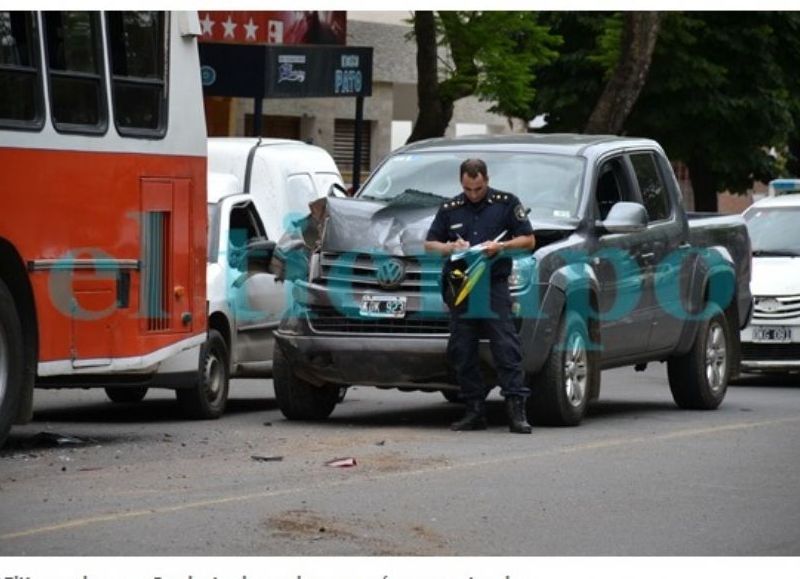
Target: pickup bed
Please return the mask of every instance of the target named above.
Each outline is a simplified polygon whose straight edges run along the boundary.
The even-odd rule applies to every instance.
[[[450,400],[457,400],[458,387],[447,358],[448,314],[440,296],[442,258],[424,253],[423,240],[439,206],[459,193],[458,165],[469,156],[486,160],[491,187],[516,194],[527,208],[536,236],[536,250],[514,255],[514,269],[509,279],[523,351],[523,365],[533,394],[528,401],[528,416],[540,424],[575,425],[582,420],[588,403],[599,396],[602,369],[666,360],[672,396],[680,408],[714,409],[723,401],[729,378],[737,372],[740,328],[746,326],[751,312],[750,277],[750,241],[742,218],[686,215],[678,186],[662,148],[653,140],[604,136],[568,135],[519,135],[490,138],[435,139],[409,145],[387,157],[354,199],[329,199],[324,217],[313,222],[322,239],[304,247],[305,271],[295,280],[290,314],[275,333],[274,382],[278,406],[289,419],[324,419],[335,409],[338,387],[355,384],[405,389],[439,390]],[[480,344],[487,385],[494,384],[488,344]],[[298,247],[297,239],[286,239],[286,247]]]

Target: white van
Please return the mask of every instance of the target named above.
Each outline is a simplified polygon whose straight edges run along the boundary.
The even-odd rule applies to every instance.
[[[332,157],[322,148],[299,141],[281,139],[231,138],[211,138],[208,142],[208,172],[213,173],[228,174],[237,178],[242,187],[241,192],[252,194],[258,211],[262,217],[269,239],[278,240],[285,231],[285,223],[288,218],[305,216],[308,212],[308,202],[327,195],[334,184],[344,190],[342,178]]]
[[[284,232],[287,220],[307,215],[309,202],[327,195],[333,186],[336,191],[344,190],[341,176],[331,156],[323,149],[297,141],[271,139],[211,138],[208,147],[208,248],[207,271],[208,335],[200,354],[198,384],[177,390],[179,403],[189,415],[196,418],[217,418],[224,412],[229,390],[229,379],[233,377],[270,377],[272,369],[273,336],[286,308],[286,285],[276,282],[274,275],[253,267],[243,257],[245,247],[259,247],[268,252]]]

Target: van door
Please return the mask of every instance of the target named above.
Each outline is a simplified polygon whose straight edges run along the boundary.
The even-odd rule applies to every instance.
[[[228,241],[228,260],[232,275],[228,277],[229,297],[229,306],[233,315],[236,336],[234,358],[243,373],[252,374],[268,370],[271,366],[273,346],[273,332],[278,327],[286,306],[285,285],[277,283],[273,274],[265,273],[248,273],[246,260],[241,259],[249,242],[267,237],[264,227],[252,202],[248,201],[233,206],[229,216]]]

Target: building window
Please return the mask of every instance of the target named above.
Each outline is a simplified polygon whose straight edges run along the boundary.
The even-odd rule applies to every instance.
[[[17,12],[1,11],[0,16],[0,125],[7,128],[28,129],[36,130],[42,128],[44,117],[38,39],[36,31],[36,20],[32,12]]]
[[[167,39],[164,12],[108,12],[107,17],[108,41],[112,76],[112,99],[116,128],[121,135],[144,137],[157,137],[165,135],[167,125],[166,54]]]
[[[66,132],[104,133],[107,126],[106,100],[103,78],[103,63],[100,40],[100,26],[98,14],[84,11],[68,12],[43,12],[49,80],[49,88],[52,120],[57,131]]]
[[[343,176],[352,176],[354,156],[355,126],[355,121],[351,119],[335,119],[334,132],[334,159]],[[362,175],[371,171],[371,121],[362,121],[361,132],[361,146],[360,151],[361,169]]]

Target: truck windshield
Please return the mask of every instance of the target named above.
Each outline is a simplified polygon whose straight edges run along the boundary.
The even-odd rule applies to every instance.
[[[757,256],[800,256],[800,230],[797,226],[800,221],[800,207],[786,207],[782,208],[754,208],[748,211],[744,215],[751,240],[753,254]]]
[[[479,157],[487,163],[490,187],[514,194],[519,197],[525,207],[531,209],[530,217],[534,219],[569,219],[577,216],[584,162],[582,158],[560,155],[513,152],[472,153],[468,152],[427,152],[398,154],[387,160],[366,184],[359,194],[360,198],[371,199],[390,202],[394,199],[411,195],[418,199],[428,196],[435,198],[452,198],[461,192],[459,173],[460,164],[469,157]]]

